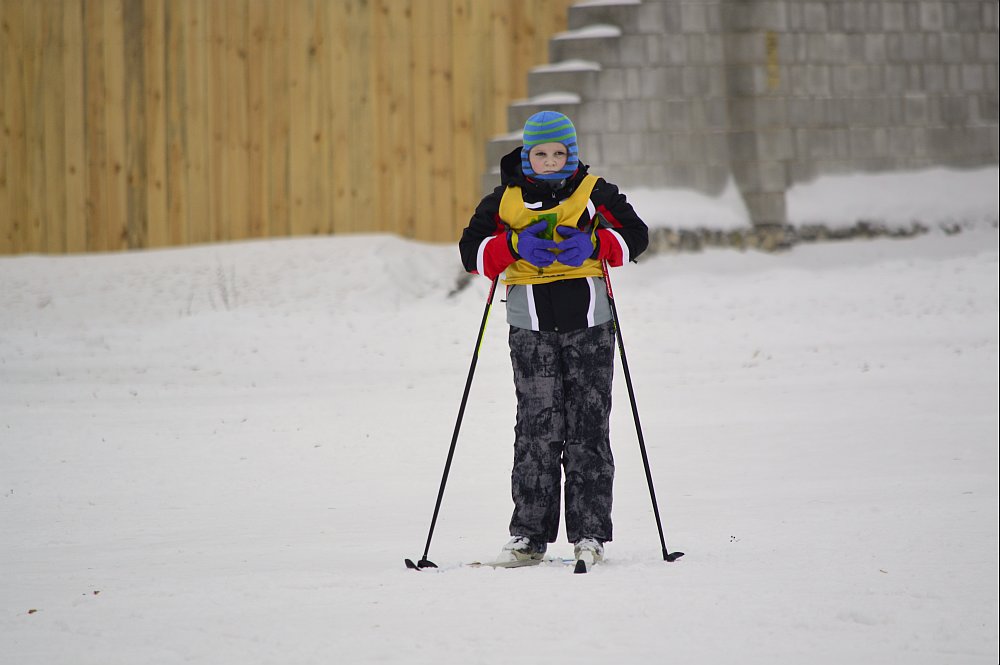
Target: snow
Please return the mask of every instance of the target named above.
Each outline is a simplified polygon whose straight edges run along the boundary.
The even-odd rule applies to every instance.
[[[996,222],[998,212],[998,168],[994,166],[964,171],[936,168],[905,172],[889,172],[877,174],[852,174],[824,176],[812,182],[796,185],[787,194],[788,215],[798,224],[821,224],[833,228],[851,226],[861,220],[899,227],[918,222],[940,224]]]
[[[609,24],[595,24],[574,30],[564,31],[553,36],[553,40],[574,39],[582,39],[621,37],[622,31],[620,27]]]
[[[607,562],[585,576],[553,565],[507,571],[458,565],[495,555],[507,539],[513,396],[501,304],[489,322],[430,554],[440,571],[409,571],[402,560],[421,556],[488,287],[481,277],[460,291],[456,249],[377,235],[291,239],[124,254],[0,258],[0,524],[0,637],[4,662],[28,664],[429,663],[575,662],[988,664],[998,662],[998,234],[995,224],[977,224],[954,236],[935,231],[913,239],[814,244],[777,255],[728,251],[651,256],[613,273],[619,312],[668,547],[687,554],[675,563],[663,562],[620,366],[612,424],[617,466],[614,541],[607,546]],[[549,552],[568,557],[573,548],[560,541]]]
[[[600,71],[602,67],[601,63],[580,59],[568,59],[559,62],[532,67],[531,71],[537,73],[564,72],[591,71]]]
[[[832,229],[851,227],[860,222],[876,223],[891,228],[908,228],[916,222],[928,227],[951,225],[995,225],[1000,215],[997,183],[1000,172],[996,166],[963,170],[939,168],[872,174],[829,175],[792,186],[785,195],[790,226],[823,225]],[[709,196],[692,190],[640,188],[627,189],[627,196],[651,228],[706,228],[716,230],[731,230],[750,227],[750,216],[734,183],[730,178],[720,196]]]
[[[565,92],[555,91],[515,101],[512,106],[564,105],[575,104],[579,104],[581,100],[580,95],[570,92]]]
[[[579,2],[575,2],[572,6],[579,7],[591,7],[604,6],[627,5],[636,5],[641,4],[641,0],[584,0]]]

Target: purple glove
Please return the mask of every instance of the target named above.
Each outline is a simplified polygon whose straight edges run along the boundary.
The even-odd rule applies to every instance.
[[[537,267],[544,268],[555,262],[556,256],[551,250],[557,247],[557,243],[537,236],[548,227],[547,222],[543,221],[519,231],[518,238],[517,252],[523,260]]]
[[[590,234],[573,227],[560,226],[557,231],[565,239],[556,246],[561,252],[558,256],[558,261],[566,266],[575,267],[581,266],[583,262],[593,254],[595,248]]]

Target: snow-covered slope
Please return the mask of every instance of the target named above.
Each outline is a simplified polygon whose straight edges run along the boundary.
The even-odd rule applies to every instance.
[[[490,322],[430,557],[441,571],[406,571],[402,558],[421,555],[488,285],[483,279],[449,297],[459,275],[456,249],[379,236],[302,239],[117,255],[0,258],[0,660],[17,664],[478,663],[996,663],[998,654],[998,234],[988,225],[956,236],[809,246],[781,255],[727,252],[649,257],[614,274],[619,311],[669,547],[688,554],[675,564],[662,562],[622,377],[617,377],[613,434],[617,462],[616,535],[605,565],[582,577],[560,568],[493,570],[457,566],[495,553],[507,538],[513,397],[501,304]]]

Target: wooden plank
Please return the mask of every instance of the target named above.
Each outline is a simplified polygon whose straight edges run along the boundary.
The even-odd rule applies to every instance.
[[[65,46],[63,35],[63,15],[67,3],[54,3],[42,5],[42,26],[43,34],[41,98],[42,104],[44,148],[44,202],[43,231],[44,245],[40,250],[51,253],[64,253],[66,249],[65,211],[66,207],[65,170],[65,121],[66,105],[63,69],[63,53]]]
[[[491,74],[492,84],[489,98],[492,104],[490,111],[491,127],[494,133],[504,133],[508,131],[506,120],[506,112],[508,104],[515,99],[515,91],[520,89],[516,84],[516,78],[526,78],[526,72],[516,72],[510,65],[514,56],[511,37],[511,30],[514,6],[520,3],[514,2],[500,2],[492,1],[491,6],[491,38],[492,68]]]
[[[312,94],[310,109],[316,133],[312,145],[312,157],[315,170],[310,181],[315,208],[314,233],[329,234],[333,232],[332,190],[333,184],[333,153],[336,149],[332,140],[332,126],[331,113],[333,92],[332,71],[332,39],[328,28],[331,6],[328,0],[316,3],[314,8],[312,44],[316,45],[310,71],[310,87]]]
[[[350,133],[352,140],[347,148],[351,156],[350,183],[351,210],[350,217],[350,230],[357,232],[374,232],[377,227],[376,191],[381,184],[373,175],[373,156],[377,149],[374,116],[377,102],[376,69],[376,59],[373,55],[375,19],[374,6],[364,8],[352,3],[348,16],[351,51],[350,84],[345,94],[350,116]]]
[[[107,156],[107,191],[104,212],[108,220],[105,230],[104,247],[110,251],[129,248],[127,227],[128,223],[127,184],[126,110],[125,103],[125,74],[123,8],[120,1],[107,3],[103,17],[104,50],[106,103],[104,109],[106,126]]]
[[[63,20],[62,29],[64,38],[63,59],[63,79],[65,106],[64,130],[65,134],[64,146],[65,218],[65,249],[69,252],[84,252],[87,247],[87,210],[85,117],[86,109],[84,90],[85,81],[83,4],[85,0],[68,0],[62,16]]]
[[[230,222],[228,205],[229,201],[227,170],[229,163],[226,142],[229,100],[227,95],[228,63],[226,56],[226,26],[230,19],[225,2],[219,1],[205,3],[207,41],[205,45],[206,53],[206,75],[205,102],[207,117],[206,132],[209,140],[206,156],[208,195],[207,241],[216,242],[228,239]]]
[[[369,51],[374,68],[372,76],[374,85],[371,89],[371,118],[374,123],[372,160],[367,161],[372,168],[371,173],[378,196],[373,199],[372,214],[373,227],[369,231],[384,232],[391,229],[389,194],[382,186],[389,182],[392,174],[390,170],[391,133],[390,108],[392,96],[391,91],[391,67],[386,55],[391,47],[391,39],[388,14],[390,0],[375,0],[372,4],[372,39]]]
[[[26,192],[22,233],[20,240],[23,251],[45,251],[46,244],[45,233],[46,198],[45,179],[45,131],[44,116],[45,94],[43,76],[45,41],[43,30],[43,5],[36,3],[25,3],[23,12],[23,73],[21,93],[24,100],[24,127]]]
[[[431,239],[438,214],[434,206],[439,183],[433,174],[434,164],[434,150],[436,137],[434,133],[434,116],[437,111],[435,104],[433,84],[434,68],[434,49],[441,49],[433,34],[435,11],[432,3],[418,1],[412,4],[411,28],[414,35],[412,46],[412,110],[413,190],[411,207],[413,219],[412,238]]]
[[[267,118],[268,130],[264,153],[264,160],[268,170],[268,193],[267,198],[269,235],[277,237],[291,235],[290,172],[290,132],[291,94],[289,74],[290,51],[289,40],[290,36],[288,3],[273,3],[269,9],[269,29],[267,43],[267,88],[269,93],[265,97],[265,114]]]
[[[122,0],[123,75],[125,190],[125,241],[128,248],[143,248],[147,246],[148,212],[147,187],[147,162],[148,150],[146,132],[146,75],[144,37],[143,0]]]
[[[12,137],[10,131],[10,125],[12,113],[10,109],[14,98],[8,91],[8,87],[14,78],[13,49],[12,47],[13,31],[9,16],[9,9],[14,4],[0,2],[0,255],[12,254],[13,250],[12,234],[14,221],[12,200],[9,180],[10,176],[8,164],[12,154]]]
[[[86,246],[88,251],[103,251],[108,249],[106,242],[106,226],[108,221],[106,212],[108,158],[107,153],[105,105],[106,101],[104,35],[104,4],[90,2],[84,4],[85,28],[85,69],[86,128],[87,182],[87,239]]]
[[[434,216],[429,234],[417,236],[427,240],[450,241],[454,238],[450,230],[462,220],[467,220],[471,215],[471,211],[455,214],[458,207],[454,183],[455,163],[453,159],[453,108],[451,99],[453,86],[452,27],[450,11],[436,12],[431,30],[433,44],[430,87],[433,106],[431,121],[432,149],[429,187],[433,192],[432,206]],[[418,188],[423,188],[423,183],[418,183]]]
[[[144,183],[146,202],[146,246],[152,248],[170,245],[167,186],[166,75],[165,47],[166,29],[165,0],[144,0],[142,31],[144,48],[145,110],[143,118],[146,148],[145,162],[146,176]]]
[[[266,88],[267,60],[268,2],[250,0],[247,5],[247,41],[246,58],[247,80],[246,135],[247,165],[245,194],[247,222],[245,231],[248,237],[262,237],[267,229],[267,172],[264,159],[264,147],[266,143],[267,121],[264,96]]]
[[[479,178],[482,167],[482,161],[475,161],[476,149],[474,143],[479,138],[473,135],[474,113],[474,104],[469,91],[475,88],[470,60],[477,42],[472,30],[471,0],[452,0],[452,37],[453,87],[451,97],[453,120],[452,162],[460,166],[453,171],[453,179],[455,190],[454,204],[448,219],[448,227],[445,232],[457,238],[480,198]]]
[[[227,117],[227,154],[229,161],[227,165],[229,228],[229,238],[241,240],[249,237],[249,216],[247,199],[249,159],[247,67],[248,39],[248,0],[227,0],[229,11],[226,57],[227,61],[227,102],[229,106]]]
[[[184,136],[185,174],[189,204],[186,230],[188,243],[205,243],[213,241],[213,223],[211,178],[209,158],[212,143],[208,89],[211,84],[208,72],[209,38],[208,5],[201,0],[185,0],[181,3],[185,13],[184,67],[186,72],[182,93],[186,102],[184,110]]]
[[[184,94],[186,73],[185,42],[186,35],[185,6],[180,2],[171,1],[164,4],[164,39],[166,47],[164,57],[165,163],[165,182],[167,238],[167,245],[181,245],[190,242],[187,232],[187,222],[189,211],[188,191],[185,171],[186,163],[185,145],[186,99]]]
[[[313,153],[313,144],[317,140],[312,109],[311,69],[317,46],[313,42],[313,2],[305,0],[289,3],[289,118],[289,180],[290,202],[290,230],[293,235],[302,235],[315,232],[315,211],[314,190],[311,185]]]
[[[413,35],[411,25],[412,5],[411,0],[394,0],[387,4],[386,25],[387,49],[378,52],[386,58],[385,62],[388,103],[384,110],[389,132],[384,159],[380,158],[381,190],[387,194],[387,209],[381,218],[385,223],[382,230],[412,238],[414,231],[414,179],[413,150],[414,142],[413,119],[413,60],[411,50]]]
[[[0,246],[6,254],[30,251],[23,246],[23,228],[25,224],[27,199],[25,130],[24,125],[25,108],[23,55],[25,46],[23,3],[0,3],[0,34],[3,38],[0,48],[3,54],[3,77],[0,82],[4,102],[0,108],[3,120],[2,152],[0,152],[0,216]]]
[[[349,233],[354,227],[354,212],[351,207],[350,187],[351,167],[351,151],[350,108],[348,101],[350,95],[351,45],[349,31],[350,13],[353,5],[352,0],[336,0],[329,4],[325,20],[329,44],[329,93],[326,101],[329,143],[326,151],[329,162],[329,180],[326,184],[329,191],[328,201],[331,233]]]

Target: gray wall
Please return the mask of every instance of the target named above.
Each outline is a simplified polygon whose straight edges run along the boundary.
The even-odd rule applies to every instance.
[[[936,166],[971,167],[998,163],[997,4],[991,1],[947,0],[704,0],[700,1],[646,0],[632,4],[578,5],[570,9],[570,32],[550,41],[551,63],[580,59],[598,64],[578,72],[545,67],[529,74],[530,95],[567,91],[578,96],[556,104],[521,102],[509,107],[509,129],[517,132],[530,114],[545,107],[567,112],[578,126],[582,159],[623,186],[688,187],[710,194],[719,193],[730,176],[736,180],[756,225],[782,225],[786,222],[784,193],[790,185],[830,173],[899,170]],[[571,35],[573,30],[596,25],[616,25],[622,33],[616,36]],[[491,142],[489,167],[519,140],[510,137]],[[483,185],[495,185],[496,173],[488,173]]]

